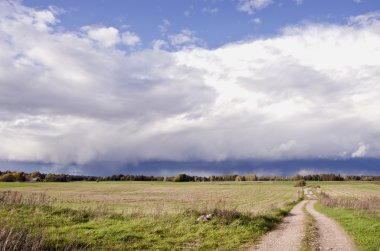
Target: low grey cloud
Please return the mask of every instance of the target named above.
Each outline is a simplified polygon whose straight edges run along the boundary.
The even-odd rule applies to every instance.
[[[0,159],[4,160],[86,164],[96,161],[113,161],[133,163],[137,161],[155,159],[181,161],[192,160],[261,159],[280,160],[296,158],[347,158],[380,157],[380,73],[380,31],[380,21],[374,13],[351,18],[343,25],[312,24],[286,27],[276,36],[232,43],[213,50],[196,46],[198,40],[191,31],[174,34],[171,42],[178,47],[176,51],[164,51],[162,42],[154,48],[127,52],[118,47],[120,31],[112,27],[99,28],[89,24],[88,28],[69,32],[55,27],[60,21],[53,9],[37,10],[23,6],[20,2],[0,1]],[[126,41],[131,44],[139,43],[136,37]]]

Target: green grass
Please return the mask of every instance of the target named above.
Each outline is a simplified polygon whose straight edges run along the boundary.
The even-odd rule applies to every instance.
[[[27,228],[37,233],[42,232],[44,236],[44,244],[47,250],[61,250],[70,243],[76,244],[76,249],[109,250],[238,250],[247,248],[279,222],[294,204],[288,204],[297,200],[299,188],[294,187],[295,182],[217,182],[213,183],[129,182],[71,182],[69,183],[0,183],[0,192],[5,191],[18,192],[26,197],[42,194],[47,196],[48,203],[35,204],[21,203],[0,204],[0,236],[2,228]],[[379,217],[374,214],[338,208],[327,208],[320,206],[320,210],[338,221],[355,240],[362,250],[377,250],[372,248],[380,246]],[[360,197],[367,195],[375,196],[380,195],[380,183],[370,182],[307,182],[308,185],[320,185],[322,190],[336,196]],[[213,220],[206,222],[197,222],[197,217],[204,213],[215,213]],[[313,234],[313,222],[309,221],[309,238]],[[310,248],[313,238],[308,239],[306,249]]]
[[[25,228],[43,232],[46,250],[61,250],[70,243],[75,243],[77,249],[84,248],[96,250],[239,250],[251,245],[262,235],[276,225],[293,206],[298,197],[298,188],[293,187],[294,182],[231,182],[197,183],[131,182],[72,182],[68,183],[0,183],[0,191],[10,191],[26,198],[44,194],[48,203],[13,203],[0,205],[0,226],[11,228],[18,225],[20,229]],[[205,213],[215,213],[213,220],[206,222],[197,222],[197,216]]]
[[[273,209],[265,215],[255,215],[233,211],[216,209],[212,212],[216,215],[210,222],[197,222],[196,220],[200,212],[194,211],[189,211],[177,214],[165,214],[154,217],[143,215],[133,215],[125,216],[121,214],[109,213],[93,210],[78,210],[48,205],[30,205],[21,203],[15,204],[5,204],[0,207],[0,215],[2,226],[30,228],[34,231],[44,230],[46,235],[45,248],[49,250],[60,250],[72,243],[80,247],[95,250],[191,250],[235,250],[254,242],[257,238],[275,226],[296,203],[289,204],[282,209]]]
[[[332,207],[327,207],[317,203],[315,207],[319,211],[336,220],[354,240],[360,250],[371,251],[380,251],[380,209],[374,210],[368,210],[354,209],[354,204],[352,208],[344,208],[340,206]],[[311,182],[312,185],[320,185],[322,191],[326,193],[333,198],[338,198],[346,200],[362,200],[368,198],[380,197],[380,182]]]
[[[354,209],[335,208],[331,208],[316,204],[316,209],[321,212],[334,219],[342,226],[353,239],[361,251],[380,251],[380,217],[375,214],[369,212],[353,210]]]
[[[305,215],[305,231],[304,236],[302,240],[300,251],[316,251],[320,250],[318,244],[318,229],[316,225],[316,221],[312,215],[306,210],[306,203],[302,209]]]

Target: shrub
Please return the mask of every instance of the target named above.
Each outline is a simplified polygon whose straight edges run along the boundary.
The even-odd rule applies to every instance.
[[[295,187],[302,187],[306,186],[306,184],[305,180],[299,180],[295,185]]]

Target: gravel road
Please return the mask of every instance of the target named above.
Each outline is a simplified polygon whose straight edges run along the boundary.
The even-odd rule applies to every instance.
[[[319,229],[319,247],[321,251],[356,251],[357,249],[351,239],[341,227],[333,220],[329,218],[323,214],[319,212],[314,209],[314,204],[317,202],[316,198],[311,197],[309,202],[306,207],[306,210],[313,216],[316,221],[317,228]]]
[[[274,230],[265,235],[260,241],[258,245],[249,250],[270,251],[297,251],[300,247],[303,236],[304,230],[304,214],[302,210],[303,206],[307,203],[306,199],[295,206],[288,215],[284,219],[282,223]]]
[[[319,234],[318,244],[319,242],[319,250],[324,251],[358,251],[351,239],[341,227],[333,220],[315,210],[314,205],[317,200],[316,198],[309,189],[305,189],[306,199],[301,202],[292,209],[288,216],[286,216],[281,224],[274,230],[263,236],[257,245],[248,250],[257,251],[297,251],[300,249],[305,230],[305,216],[302,209],[305,205],[307,211],[315,218]]]

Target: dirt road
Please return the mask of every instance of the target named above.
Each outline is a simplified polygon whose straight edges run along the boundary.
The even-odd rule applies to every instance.
[[[306,204],[306,209],[312,216],[316,220],[316,224],[318,229],[319,237],[319,250],[324,251],[353,251],[357,250],[352,240],[340,226],[333,220],[329,218],[323,214],[319,212],[314,209],[314,205],[318,199],[311,195],[308,199],[310,202]]]
[[[249,250],[270,251],[299,251],[305,231],[305,216],[303,210],[304,205],[308,211],[316,221],[316,225],[318,229],[318,245],[317,250],[326,251],[356,251],[357,249],[349,236],[345,232],[336,222],[324,215],[318,212],[314,209],[314,205],[317,200],[316,198],[309,189],[305,189],[306,199],[298,204],[293,209],[280,225],[274,230],[265,235],[256,246]]]
[[[284,219],[282,223],[274,230],[265,235],[261,240],[260,244],[249,250],[262,251],[295,251],[299,249],[301,245],[302,240],[304,231],[304,214],[302,210],[303,206],[307,203],[306,199],[294,207],[288,215]]]

